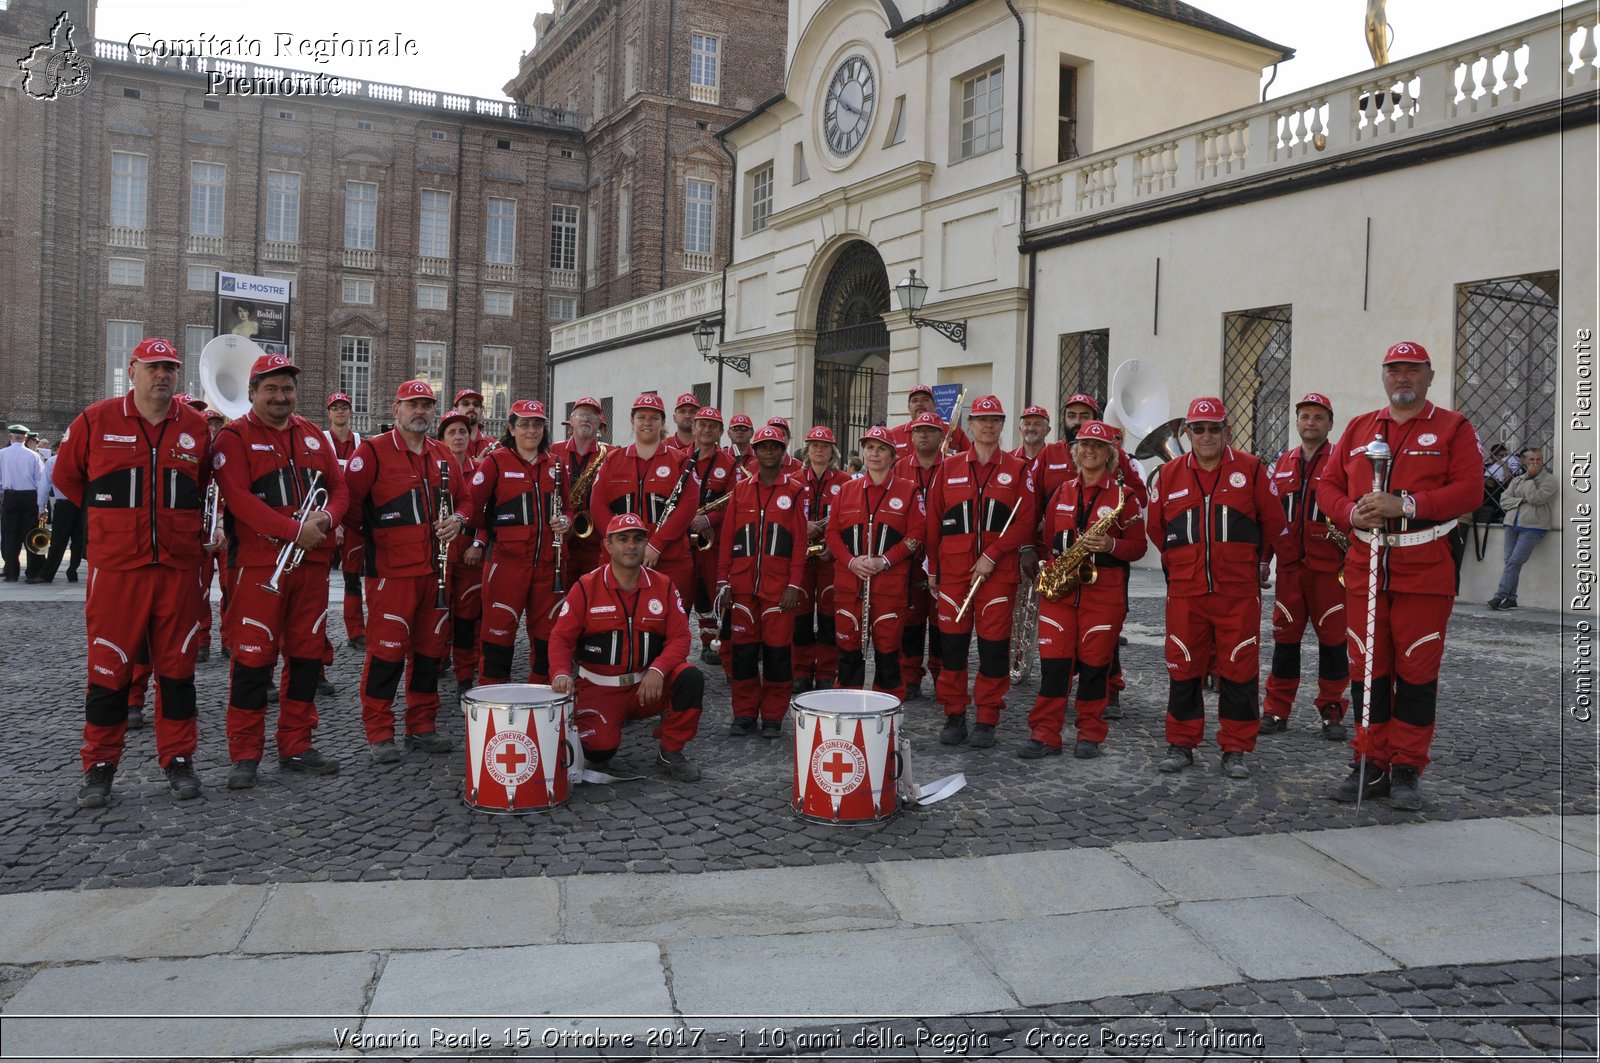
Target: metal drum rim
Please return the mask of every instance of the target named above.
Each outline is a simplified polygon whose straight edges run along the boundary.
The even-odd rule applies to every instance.
[[[832,689],[825,691],[810,691],[791,697],[790,706],[794,711],[819,716],[843,716],[870,719],[890,715],[904,710],[904,703],[892,695],[877,691],[865,691]],[[880,701],[883,707],[842,708],[817,706],[806,704],[807,699],[837,697],[841,696],[859,698],[865,701]]]
[[[462,704],[490,708],[501,708],[523,710],[548,706],[572,701],[572,694],[557,694],[548,685],[503,683],[486,686],[476,686],[462,694]],[[521,701],[506,700],[502,697],[483,697],[490,692],[499,690],[534,691],[543,692],[547,695]]]

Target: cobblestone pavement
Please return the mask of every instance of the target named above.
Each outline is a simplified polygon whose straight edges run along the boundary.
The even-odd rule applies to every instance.
[[[568,805],[538,817],[503,817],[472,812],[460,802],[462,721],[458,710],[442,714],[441,729],[459,748],[449,757],[410,752],[400,765],[380,769],[367,759],[356,697],[361,658],[342,646],[330,674],[340,694],[324,701],[318,746],[344,762],[340,776],[281,776],[269,754],[255,791],[228,792],[223,724],[227,666],[218,653],[199,667],[201,801],[175,803],[156,767],[151,730],[133,731],[108,809],[75,808],[84,657],[81,606],[61,603],[11,604],[28,622],[12,624],[5,649],[6,725],[0,732],[0,798],[9,812],[0,828],[0,893],[65,888],[408,878],[448,879],[606,872],[682,872],[992,854],[1145,841],[1311,830],[1372,823],[1594,811],[1595,742],[1561,710],[1559,621],[1550,613],[1491,614],[1479,606],[1459,605],[1450,629],[1434,763],[1424,779],[1426,809],[1418,815],[1393,812],[1384,801],[1365,805],[1360,816],[1322,795],[1346,771],[1348,748],[1321,739],[1304,689],[1287,733],[1262,738],[1247,782],[1223,779],[1214,745],[1206,745],[1194,768],[1172,777],[1158,774],[1165,695],[1158,577],[1136,580],[1123,657],[1130,687],[1101,759],[1016,759],[1036,682],[1014,691],[993,750],[940,747],[941,715],[932,700],[912,700],[905,711],[918,781],[964,771],[968,788],[942,803],[871,825],[837,827],[800,822],[786,807],[792,779],[792,741],[727,737],[728,685],[713,668],[700,736],[688,750],[706,774],[698,785],[671,781],[650,770],[654,746],[644,726],[630,727],[612,771],[645,777],[611,786],[581,786]]]

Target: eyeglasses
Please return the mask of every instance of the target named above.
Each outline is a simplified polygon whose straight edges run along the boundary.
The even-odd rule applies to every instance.
[[[1191,424],[1187,426],[1188,431],[1193,435],[1198,435],[1221,434],[1223,430],[1223,425],[1214,423],[1206,424]]]
[[[467,407],[483,408],[485,402],[464,399],[457,403],[458,406]]]

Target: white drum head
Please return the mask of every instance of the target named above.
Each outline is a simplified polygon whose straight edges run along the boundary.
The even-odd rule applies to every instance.
[[[790,703],[797,711],[833,715],[859,715],[872,717],[881,716],[899,709],[902,703],[892,696],[881,692],[844,689],[832,689],[820,691],[811,691],[795,696]]]
[[[464,695],[463,701],[481,707],[503,707],[525,709],[567,701],[571,695],[556,694],[550,687],[530,684],[498,684],[488,686],[474,687]]]

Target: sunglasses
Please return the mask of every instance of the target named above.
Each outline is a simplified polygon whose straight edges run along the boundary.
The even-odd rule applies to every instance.
[[[1223,426],[1219,424],[1212,423],[1208,424],[1192,424],[1187,426],[1188,431],[1193,435],[1200,435],[1221,434],[1223,430]]]

